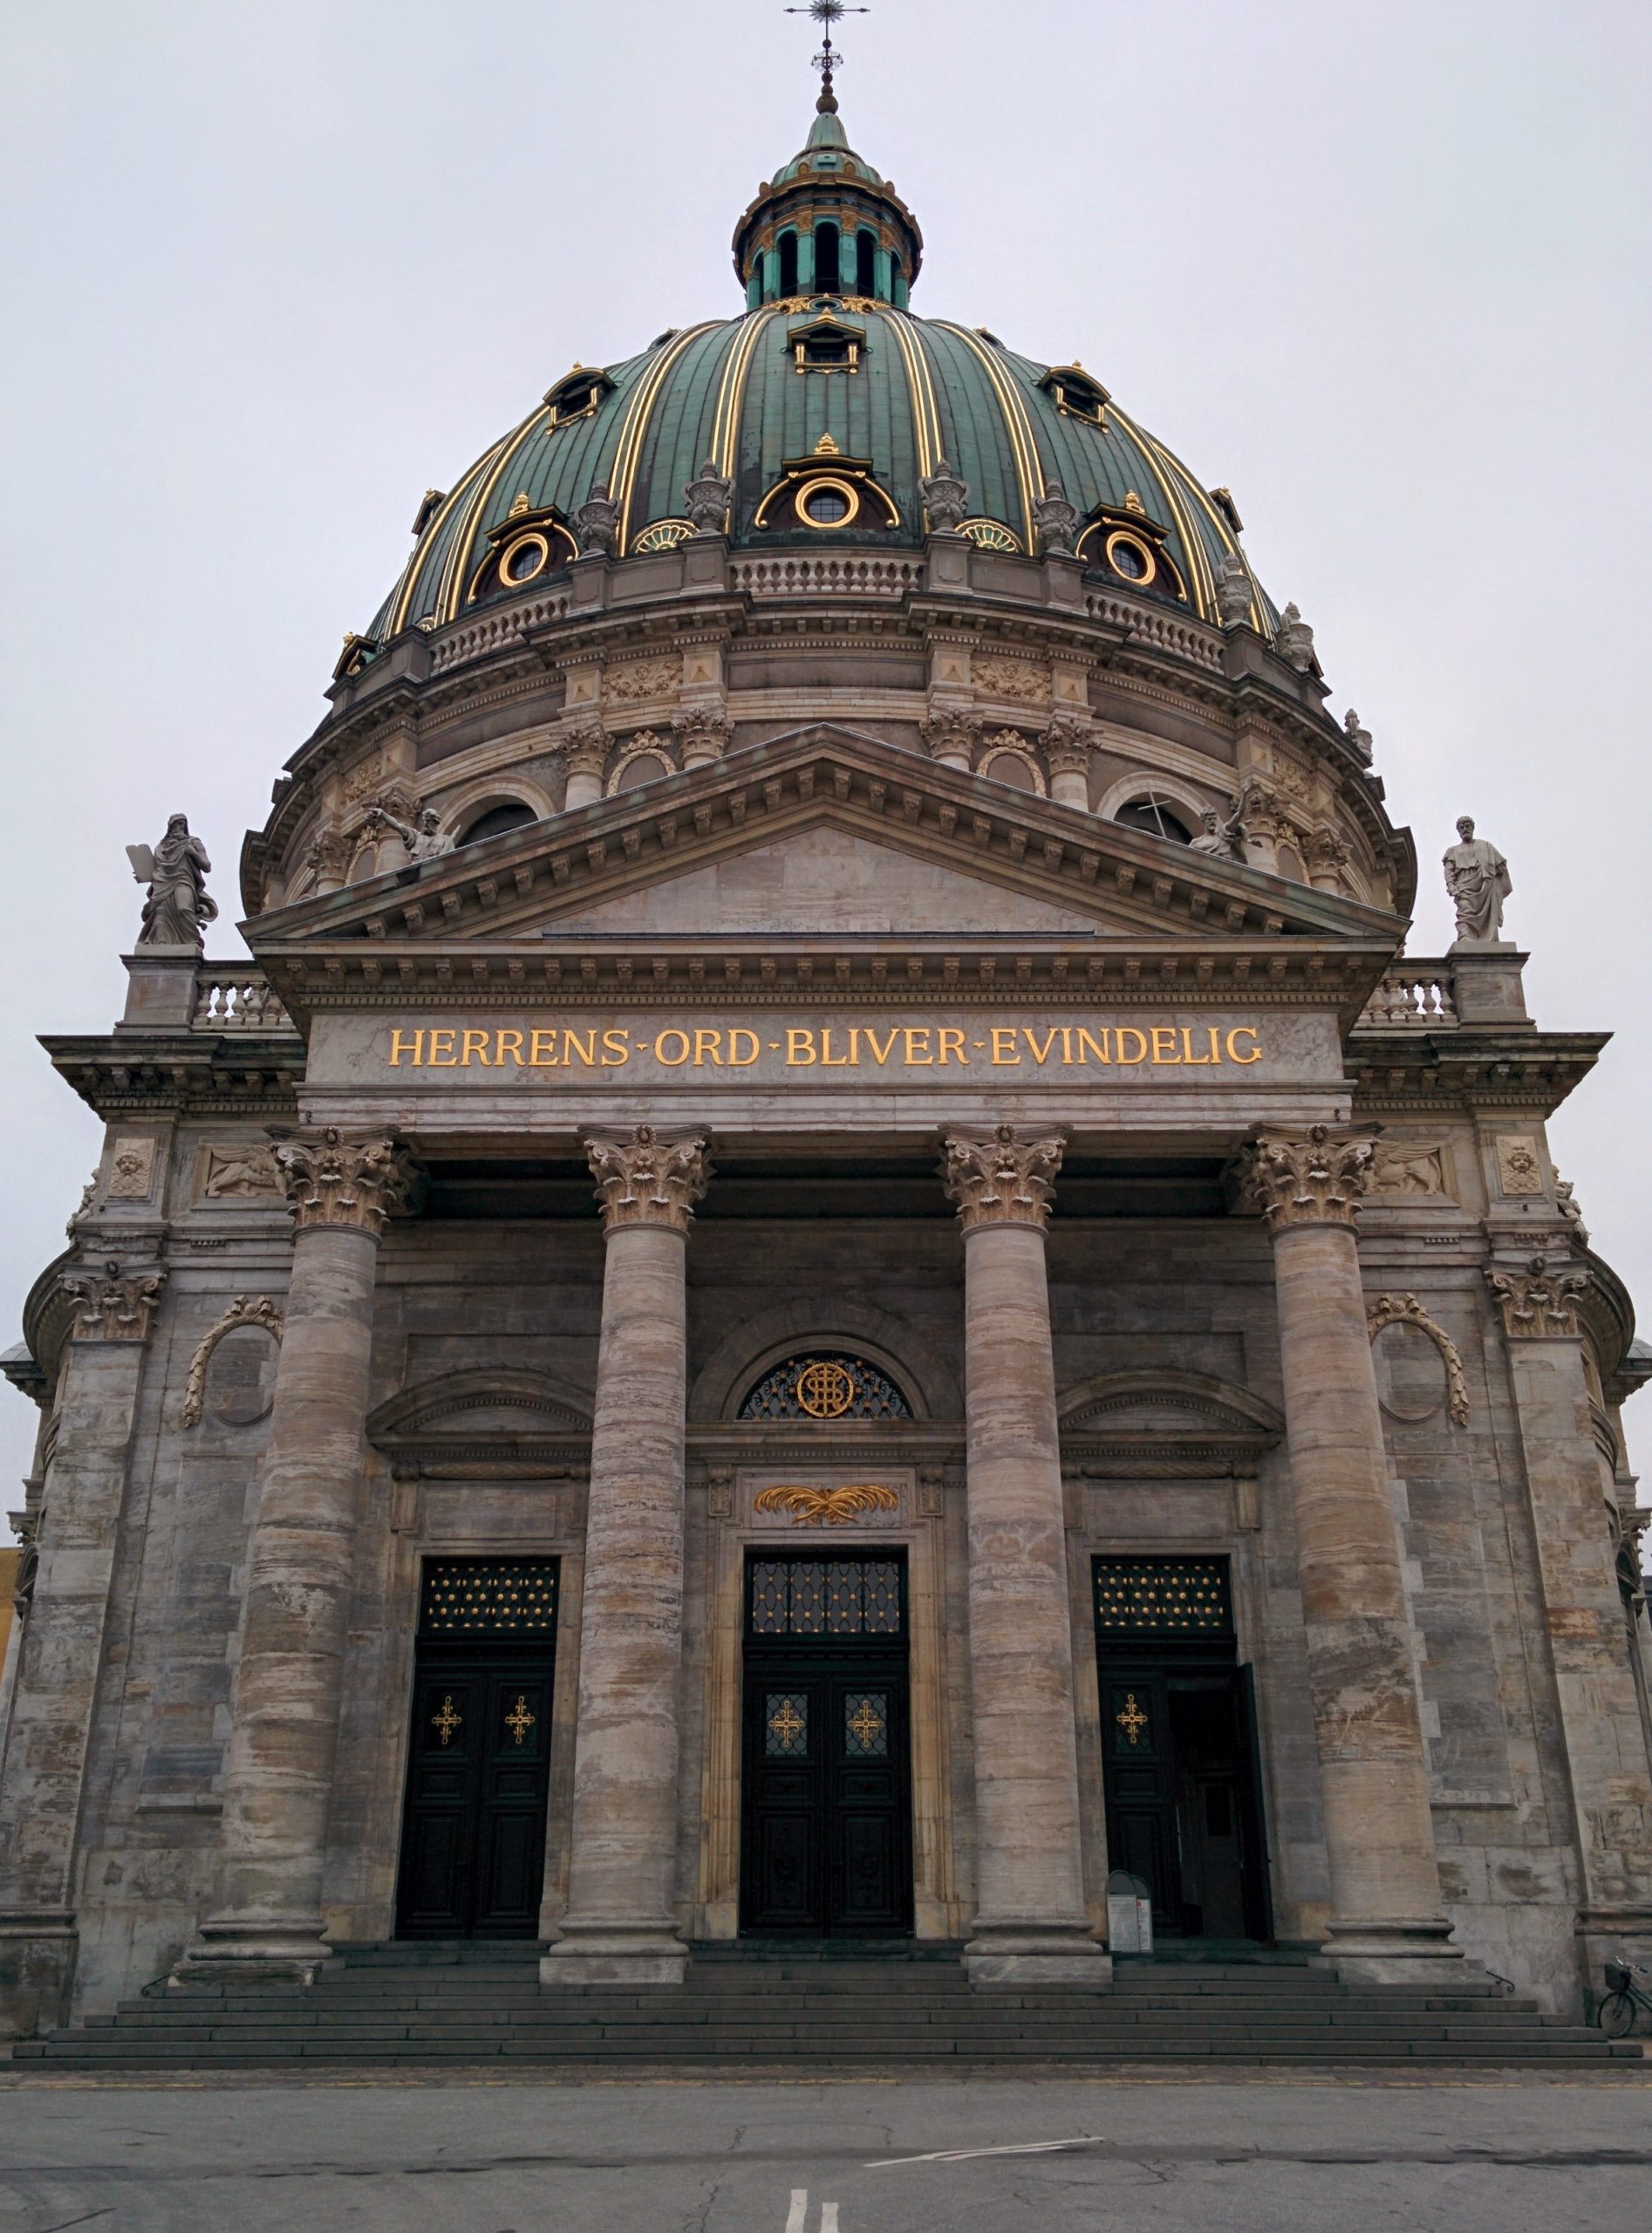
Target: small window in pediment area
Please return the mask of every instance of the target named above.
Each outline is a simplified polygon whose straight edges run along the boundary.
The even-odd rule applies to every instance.
[[[1052,397],[1060,411],[1099,427],[1105,425],[1105,406],[1109,399],[1109,391],[1075,364],[1050,369],[1038,385]]]
[[[792,352],[797,373],[857,372],[865,344],[864,330],[846,324],[828,313],[789,331],[787,343]]]
[[[547,391],[543,400],[550,413],[550,426],[553,429],[572,420],[589,415],[598,408],[604,397],[614,391],[615,382],[603,371],[576,365],[570,373]]]

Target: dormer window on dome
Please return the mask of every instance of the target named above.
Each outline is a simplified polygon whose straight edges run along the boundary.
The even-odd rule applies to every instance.
[[[488,532],[488,550],[471,583],[468,601],[472,602],[524,587],[542,576],[564,570],[577,554],[577,543],[554,507],[531,508],[524,493],[517,497],[505,520]]]
[[[843,323],[828,312],[800,326],[795,325],[788,330],[786,346],[793,352],[796,373],[857,372],[866,344],[865,329]]]
[[[872,478],[870,461],[844,457],[830,434],[823,434],[810,456],[786,462],[782,478],[761,498],[753,519],[754,530],[836,532],[851,529],[883,534],[899,529],[901,514],[892,497]]]
[[[1138,495],[1133,490],[1127,492],[1123,507],[1098,506],[1075,543],[1076,554],[1090,570],[1105,574],[1130,588],[1185,603],[1186,592],[1180,573],[1166,548],[1166,529],[1148,516]]]
[[[543,400],[550,414],[550,427],[556,427],[570,420],[590,415],[598,408],[604,397],[614,391],[615,382],[601,370],[577,365],[546,392]]]
[[[1098,427],[1106,425],[1105,406],[1110,399],[1108,390],[1075,364],[1050,369],[1039,383],[1040,387],[1051,395],[1062,413],[1079,418]]]

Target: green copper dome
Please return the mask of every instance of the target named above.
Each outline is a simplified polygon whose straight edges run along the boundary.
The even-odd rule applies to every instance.
[[[1211,492],[1079,365],[1052,367],[1015,352],[982,327],[914,315],[898,302],[922,253],[916,225],[880,176],[850,149],[836,108],[823,109],[802,154],[768,182],[735,231],[736,256],[754,297],[745,313],[665,333],[633,358],[599,368],[576,367],[442,495],[426,500],[409,563],[359,645],[367,658],[406,628],[440,629],[564,569],[574,552],[579,509],[606,490],[618,509],[611,556],[623,562],[668,547],[691,532],[684,490],[707,467],[732,483],[726,529],[735,550],[921,548],[927,529],[922,482],[946,467],[967,488],[962,531],[1010,560],[1033,561],[1062,540],[1041,532],[1038,506],[1054,483],[1079,516],[1071,536],[1086,567],[1119,590],[1215,624],[1217,570],[1238,550],[1238,518],[1225,491]],[[782,296],[770,286],[788,231],[819,233],[800,254],[805,276]],[[850,249],[850,223],[875,210],[878,246]],[[1271,635],[1278,614],[1253,581],[1253,622]],[[820,287],[811,268],[821,253],[838,263]],[[808,495],[815,477],[847,493]]]

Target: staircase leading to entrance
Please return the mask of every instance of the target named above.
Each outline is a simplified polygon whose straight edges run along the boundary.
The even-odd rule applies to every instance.
[[[311,1988],[228,1986],[128,2000],[117,2013],[15,2048],[19,2065],[60,2069],[376,2068],[447,2065],[576,2069],[829,2073],[942,2072],[987,2066],[1088,2068],[1157,2062],[1209,2065],[1599,2067],[1642,2061],[1640,2047],[1542,2014],[1531,2002],[1483,1993],[1347,1988],[1298,1959],[1119,1963],[1113,1991],[972,1992],[952,1948],[701,1946],[682,1991],[598,1991],[541,1986],[536,1945],[469,1943],[345,1949]]]

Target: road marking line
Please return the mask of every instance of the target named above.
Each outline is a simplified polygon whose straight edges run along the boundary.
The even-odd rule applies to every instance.
[[[1082,2136],[1077,2138],[1029,2143],[1007,2144],[995,2148],[939,2151],[901,2158],[882,2159],[867,2163],[864,2168],[889,2168],[904,2164],[957,2161],[1015,2154],[1049,2152],[1107,2144],[1098,2136]]]
[[[790,2195],[790,2205],[784,2233],[805,2233],[808,2201],[808,2189],[793,2189]]]
[[[839,2233],[838,2220],[838,2204],[835,2202],[823,2202],[822,2207],[820,2233]]]

